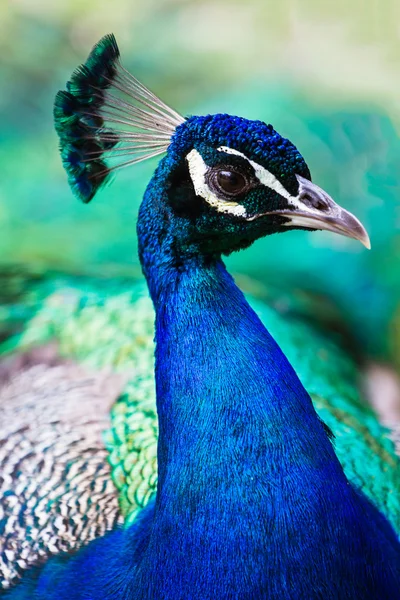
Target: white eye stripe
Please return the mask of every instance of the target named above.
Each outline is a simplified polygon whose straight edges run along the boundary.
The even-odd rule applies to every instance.
[[[245,207],[234,201],[227,201],[219,199],[212,191],[207,184],[205,177],[208,167],[200,154],[197,150],[193,149],[186,157],[190,174],[196,194],[201,197],[211,206],[221,213],[227,213],[236,216],[246,217],[247,215]]]
[[[209,188],[205,177],[208,167],[200,154],[196,149],[190,151],[186,157],[188,164],[189,171],[196,194],[201,197],[218,212],[244,218],[250,221],[269,213],[264,213],[253,215],[248,215],[245,207],[237,202],[222,200]],[[293,208],[313,214],[314,210],[302,202],[299,197],[293,196],[286,189],[272,173],[239,151],[225,146],[220,146],[216,150],[229,154],[239,156],[247,161],[254,169],[255,175],[261,184],[271,189],[287,200]],[[290,218],[290,214],[286,214],[285,217]]]
[[[225,146],[221,146],[216,150],[229,154],[238,155],[244,159],[253,167],[256,176],[261,184],[273,190],[286,199],[294,207],[304,212],[308,212],[311,214],[315,211],[310,207],[309,207],[300,200],[298,196],[292,196],[273,174],[262,166],[248,158],[246,155],[234,149]]]
[[[292,199],[291,195],[272,173],[257,163],[251,160],[242,153],[229,147],[221,146],[216,150],[230,154],[237,155],[243,158],[253,167],[256,176],[260,183],[272,189],[288,200]]]

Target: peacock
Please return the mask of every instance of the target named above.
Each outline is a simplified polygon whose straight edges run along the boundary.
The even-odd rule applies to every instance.
[[[146,190],[138,217],[139,254],[148,290],[142,280],[79,277],[61,273],[45,276],[10,277],[18,291],[4,309],[15,316],[23,305],[23,329],[2,342],[0,452],[0,574],[5,598],[78,599],[336,598],[400,599],[400,463],[390,436],[363,401],[357,389],[357,367],[336,342],[301,318],[288,320],[264,302],[242,294],[220,258],[249,246],[258,238],[295,229],[324,229],[354,238],[369,247],[369,238],[360,222],[311,181],[310,171],[296,147],[267,124],[225,114],[182,117],[162,102],[122,67],[115,38],[109,34],[95,46],[85,64],[77,69],[55,103],[55,118],[63,162],[74,194],[88,204],[119,168],[165,153]]]

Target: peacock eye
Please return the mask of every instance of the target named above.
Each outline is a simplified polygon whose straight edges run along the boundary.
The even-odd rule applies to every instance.
[[[244,191],[248,187],[248,183],[245,177],[240,173],[236,171],[226,170],[217,170],[215,177],[215,181],[216,187],[220,189],[224,194],[233,196],[239,194]]]

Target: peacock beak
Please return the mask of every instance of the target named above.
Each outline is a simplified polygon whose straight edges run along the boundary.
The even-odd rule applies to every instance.
[[[296,174],[299,185],[299,191],[297,197],[291,199],[290,204],[294,207],[289,210],[285,210],[283,215],[289,219],[285,226],[307,228],[315,230],[325,230],[340,234],[360,241],[367,249],[371,249],[370,239],[364,227],[356,217],[335,203],[331,197],[322,189],[308,180]]]

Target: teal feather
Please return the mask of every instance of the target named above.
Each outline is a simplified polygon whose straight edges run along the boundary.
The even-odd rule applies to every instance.
[[[88,203],[101,188],[109,181],[113,170],[164,152],[168,146],[168,139],[175,128],[183,119],[158,99],[123,69],[119,62],[119,50],[113,35],[107,35],[96,44],[85,63],[76,69],[67,85],[67,91],[59,91],[55,99],[54,113],[55,127],[60,139],[60,148],[63,165],[67,173],[69,183],[74,194],[84,203]],[[109,158],[118,158],[118,163],[112,167],[109,163]],[[125,163],[120,160],[125,155],[128,159]],[[123,125],[128,126],[128,130],[121,129]],[[114,93],[108,93],[111,87]]]
[[[119,52],[114,36],[110,35],[104,37],[93,49],[85,64],[76,69],[67,85],[67,91],[60,91],[56,96],[54,108],[55,127],[60,139],[62,161],[67,173],[69,182],[76,196],[85,203],[89,202],[100,188],[106,184],[109,179],[110,172],[106,164],[101,158],[104,151],[111,150],[119,140],[115,134],[104,129],[104,121],[98,111],[103,102],[103,91],[110,87],[115,74]],[[95,155],[95,160],[89,160]],[[102,141],[101,136],[106,137]]]

